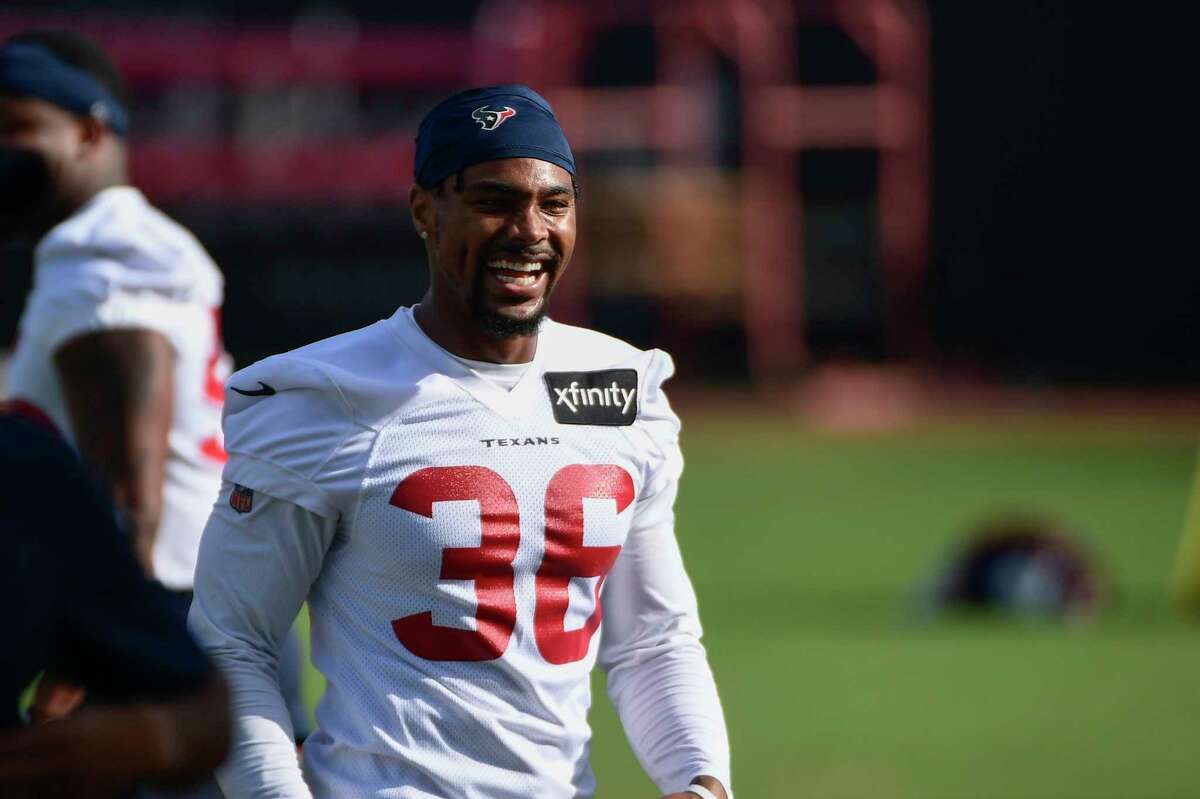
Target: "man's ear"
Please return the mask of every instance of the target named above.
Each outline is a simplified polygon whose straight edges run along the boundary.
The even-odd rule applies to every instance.
[[[81,143],[81,152],[88,152],[96,150],[104,141],[109,130],[105,123],[91,115],[84,115],[79,117],[81,133],[80,139]]]
[[[422,239],[428,239],[434,237],[436,229],[436,216],[433,201],[432,192],[414,183],[410,190],[409,203],[412,220],[417,233]]]

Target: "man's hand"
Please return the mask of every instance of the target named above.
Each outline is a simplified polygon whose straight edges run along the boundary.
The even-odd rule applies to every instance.
[[[154,749],[155,741],[146,724],[125,709],[117,711],[84,710],[68,718],[0,735],[0,783],[6,796],[10,790],[17,796],[90,797],[114,796],[132,787],[140,773],[146,770],[147,753]]]
[[[204,685],[181,697],[157,703],[86,707],[63,719],[11,732],[0,733],[0,795],[7,797],[66,797],[86,799],[119,795],[141,780],[157,785],[181,785],[204,777],[223,760],[229,744],[228,696],[223,680],[215,673]]]
[[[702,775],[693,779],[692,783],[700,785],[707,788],[719,799],[728,799],[728,796],[722,784],[715,778],[706,775]],[[685,791],[666,795],[662,799],[697,799],[698,795],[689,791]]]
[[[32,721],[36,724],[66,718],[81,705],[86,695],[86,690],[81,686],[58,679],[50,674],[46,674],[39,680],[35,693],[33,705],[31,709]]]

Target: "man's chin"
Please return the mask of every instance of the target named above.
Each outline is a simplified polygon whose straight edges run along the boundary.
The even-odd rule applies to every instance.
[[[532,336],[537,333],[546,312],[546,303],[543,299],[532,313],[523,314],[512,309],[477,309],[476,318],[487,333],[496,338],[501,339]]]

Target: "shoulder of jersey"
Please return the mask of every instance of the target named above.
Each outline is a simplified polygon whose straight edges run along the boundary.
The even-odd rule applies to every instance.
[[[201,244],[190,232],[149,203],[137,190],[130,187],[116,187],[102,192],[75,214],[51,230],[38,245],[39,280],[78,281],[82,275],[119,287],[161,292],[173,299],[192,300],[215,306],[222,302],[223,277]]]
[[[639,371],[639,382],[644,386],[660,384],[674,374],[674,364],[669,354],[659,349],[642,350],[620,339],[591,329],[547,321],[543,328],[543,335],[548,335],[550,347],[542,368],[548,372],[576,372],[631,368]]]
[[[389,329],[387,319],[366,327],[334,336],[260,361],[233,374],[226,383],[226,421],[254,407],[254,412],[289,418],[291,424],[302,426],[314,415],[334,415],[355,426],[375,428],[417,396],[422,375],[419,363]]]

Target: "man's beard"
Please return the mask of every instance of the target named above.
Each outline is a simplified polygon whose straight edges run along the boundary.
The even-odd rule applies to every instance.
[[[470,300],[470,306],[473,318],[487,334],[497,339],[504,339],[530,336],[537,333],[546,314],[551,286],[549,285],[536,312],[527,318],[516,318],[502,314],[495,309],[487,307],[484,303],[485,290],[482,282],[487,279],[486,270],[479,270]]]

